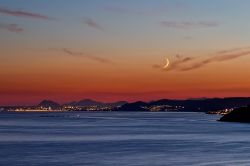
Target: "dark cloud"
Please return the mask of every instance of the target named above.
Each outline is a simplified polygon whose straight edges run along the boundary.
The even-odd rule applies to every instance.
[[[105,10],[108,11],[121,14],[143,14],[143,12],[138,10],[133,10],[128,8],[120,7],[106,7]]]
[[[221,62],[228,61],[239,58],[241,57],[250,55],[250,50],[245,48],[243,49],[237,49],[225,50],[222,52],[214,54],[216,55],[211,56],[207,56],[203,58],[201,57],[184,57],[177,55],[176,56],[176,60],[173,60],[170,64],[168,68],[164,69],[163,68],[161,65],[153,65],[153,68],[163,69],[165,71],[189,71],[204,67],[205,66],[209,64]],[[239,50],[241,51],[236,51]]]
[[[119,14],[123,14],[136,15],[145,15],[147,16],[154,15],[167,12],[168,11],[167,8],[161,9],[154,9],[152,8],[148,10],[133,9],[129,8],[121,7],[106,7],[105,10],[111,12]]]
[[[0,29],[8,30],[8,31],[12,32],[19,33],[23,31],[24,31],[24,29],[20,27],[16,24],[1,24],[0,22]]]
[[[183,64],[193,60],[196,58],[193,57],[180,57],[180,58],[172,63],[170,69],[170,71],[172,67],[173,69],[178,67]]]
[[[250,50],[245,50],[247,51],[242,51],[233,53],[223,54],[225,55],[216,56],[210,59],[212,61],[216,61],[220,62],[221,61],[225,61],[235,59],[240,57],[245,56],[250,54]]]
[[[158,69],[162,68],[162,66],[157,64],[153,64],[155,65],[152,65],[152,67]]]
[[[192,61],[196,58],[194,57],[183,57],[178,54],[175,56],[176,60],[171,61],[169,67],[165,69],[163,69],[163,65],[154,64],[152,67],[158,69],[162,69],[166,71],[175,70],[179,68],[184,64],[190,62],[188,61]]]
[[[100,26],[97,22],[90,18],[85,18],[84,21],[85,24],[92,28],[99,30],[104,30],[102,26]]]
[[[250,49],[250,47],[240,47],[236,48],[230,49],[218,51],[217,53],[220,54],[230,53],[238,51],[242,51],[245,50]]]
[[[183,29],[200,28],[204,28],[215,27],[219,26],[219,23],[215,22],[200,21],[200,22],[184,21],[179,22],[177,21],[163,21],[159,23],[161,24],[160,25],[164,26],[162,27],[172,28]]]
[[[86,58],[100,63],[109,64],[114,64],[111,60],[104,58],[96,56],[90,55],[85,54],[81,52],[74,52],[68,49],[64,48],[61,50],[68,55],[78,57]]]
[[[166,13],[174,11],[174,12],[186,10],[188,8],[185,4],[181,3],[183,4],[173,2],[171,5],[167,5],[164,3],[159,7],[152,6],[149,8],[143,8],[137,7],[137,8],[122,6],[108,6],[104,7],[104,10],[110,12],[117,14],[127,14],[131,15],[148,16],[153,16],[157,15],[166,14]]]
[[[178,69],[180,70],[178,71],[187,71],[197,69],[202,67],[208,64],[214,63],[216,62],[220,62],[227,61],[242,57],[243,56],[245,56],[250,55],[250,51],[243,51],[241,52],[233,53],[229,53],[221,55],[217,55],[213,57],[209,57],[206,59],[195,63],[190,65],[190,66]]]
[[[50,20],[54,20],[54,18],[48,17],[48,16],[36,13],[29,12],[20,10],[13,10],[6,8],[0,7],[0,14],[3,14],[12,16],[19,17],[32,18],[37,19]]]

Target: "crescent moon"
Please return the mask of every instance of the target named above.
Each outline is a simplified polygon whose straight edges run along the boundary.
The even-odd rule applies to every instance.
[[[163,67],[163,69],[167,69],[170,63],[169,59],[167,57],[166,59],[166,63]]]

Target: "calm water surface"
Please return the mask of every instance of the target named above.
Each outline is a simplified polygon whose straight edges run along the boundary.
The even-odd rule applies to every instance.
[[[7,166],[41,166],[45,165],[47,166],[100,165],[133,165],[137,166],[142,165],[146,165],[150,166],[155,165],[193,165],[197,166],[222,165],[228,166],[233,165],[250,165],[250,124],[232,123],[219,122],[215,121],[221,116],[213,115],[208,115],[201,113],[137,113],[113,112],[95,113],[87,112],[77,113],[0,113],[0,165]]]

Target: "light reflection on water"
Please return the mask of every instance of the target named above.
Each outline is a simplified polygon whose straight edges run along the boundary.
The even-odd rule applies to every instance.
[[[220,117],[216,115],[208,115],[201,113],[152,113],[142,112],[138,113],[134,112],[127,113],[123,112],[94,113],[88,112],[74,113],[0,113],[0,165],[77,165],[183,165],[198,165],[202,166],[217,165],[248,165],[250,153],[250,124],[232,123],[226,123],[215,121]]]

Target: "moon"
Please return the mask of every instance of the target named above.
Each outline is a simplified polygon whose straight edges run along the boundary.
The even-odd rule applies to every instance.
[[[170,63],[169,59],[167,57],[166,59],[166,63],[163,67],[163,69],[167,69]]]

